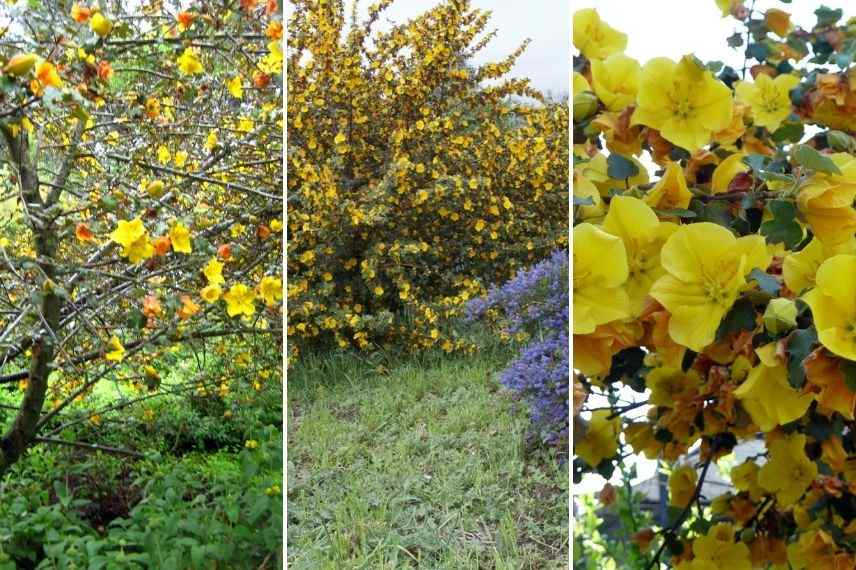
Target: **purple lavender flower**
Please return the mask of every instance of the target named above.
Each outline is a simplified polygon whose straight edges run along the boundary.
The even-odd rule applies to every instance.
[[[501,383],[516,393],[528,403],[533,426],[543,443],[565,449],[569,435],[568,403],[569,391],[569,314],[568,251],[559,250],[529,269],[518,273],[515,277],[500,287],[493,287],[484,298],[474,299],[467,307],[468,320],[484,319],[489,313],[500,315],[499,321],[502,331],[512,335],[522,332],[529,333],[529,343],[522,348],[517,358],[500,375]]]

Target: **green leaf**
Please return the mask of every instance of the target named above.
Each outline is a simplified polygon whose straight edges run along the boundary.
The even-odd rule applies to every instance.
[[[607,159],[607,173],[610,178],[621,180],[630,178],[637,175],[640,172],[638,166],[632,161],[616,153],[611,153]]]
[[[759,287],[761,290],[774,296],[778,294],[779,290],[781,289],[781,285],[776,278],[757,268],[755,268],[750,272],[749,277],[758,283]]]
[[[662,217],[674,217],[689,218],[693,218],[697,217],[697,213],[691,210],[685,209],[675,208],[677,209],[654,209],[655,213]]]
[[[716,334],[716,341],[722,341],[728,334],[742,330],[753,330],[756,326],[756,311],[752,302],[745,298],[737,301],[729,311],[721,323]]]
[[[142,329],[145,325],[146,321],[146,317],[140,310],[135,308],[130,311],[127,318],[127,324],[129,328],[138,330]]]
[[[612,358],[609,375],[604,379],[606,384],[610,384],[622,380],[633,377],[643,367],[644,363],[645,352],[641,348],[635,347],[631,347],[618,352]]]
[[[731,224],[733,217],[730,212],[730,204],[723,201],[715,201],[704,205],[699,213],[698,221],[705,221],[717,224],[727,228],[731,229]]]
[[[848,360],[841,360],[840,366],[845,378],[845,383],[849,390],[856,392],[856,362]]]
[[[792,142],[797,142],[801,140],[804,133],[804,126],[802,122],[784,122],[771,136],[774,142],[779,143],[787,141]]]
[[[818,17],[817,25],[819,26],[832,25],[842,18],[843,14],[843,9],[831,9],[825,6],[822,6],[813,13]]]
[[[761,224],[760,229],[760,233],[766,237],[768,243],[784,243],[786,247],[790,249],[796,246],[803,239],[803,232],[802,228],[796,221],[796,208],[794,204],[787,200],[773,200],[768,205],[774,217],[773,219]]]
[[[812,147],[805,145],[797,145],[794,152],[794,158],[798,164],[815,171],[836,174],[841,174],[840,170],[830,157],[822,154]]]
[[[796,389],[801,389],[805,381],[805,371],[803,363],[817,341],[817,335],[814,327],[806,329],[799,329],[790,334],[787,340],[788,362],[788,380],[790,385]]]

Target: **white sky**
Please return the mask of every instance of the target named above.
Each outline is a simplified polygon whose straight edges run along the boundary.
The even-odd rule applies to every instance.
[[[628,35],[628,45],[625,53],[643,63],[654,57],[666,56],[676,60],[687,53],[693,53],[703,61],[721,61],[734,67],[742,66],[744,45],[735,50],[726,46],[725,39],[736,31],[743,31],[742,24],[733,18],[722,18],[721,13],[714,0],[649,0],[644,2],[632,0],[571,0],[572,12],[584,8],[595,8],[603,20],[616,29]],[[793,0],[790,4],[775,0],[757,0],[754,10],[762,12],[774,7],[792,14],[791,22],[809,30],[817,22],[813,11],[821,5],[844,9],[844,20],[856,14],[851,0]],[[745,0],[745,6],[751,5],[751,0]]]
[[[516,77],[528,77],[536,89],[558,95],[569,93],[570,48],[571,26],[566,0],[472,0],[472,7],[492,11],[492,17],[485,32],[497,29],[497,35],[480,53],[475,60],[477,64],[502,60],[517,48],[527,38],[532,40],[510,75]],[[439,4],[441,0],[397,0],[384,12],[385,20],[397,23],[402,23]],[[357,0],[364,14],[374,0]],[[346,0],[346,7],[348,16],[354,0]],[[286,13],[290,13],[293,7],[289,2],[285,7]]]

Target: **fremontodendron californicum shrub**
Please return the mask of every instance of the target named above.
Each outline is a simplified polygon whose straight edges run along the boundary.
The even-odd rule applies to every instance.
[[[501,286],[492,288],[486,296],[472,300],[467,307],[467,318],[471,320],[484,319],[499,323],[503,334],[510,337],[527,339],[515,360],[501,373],[500,382],[528,403],[535,433],[543,443],[565,450],[569,434],[568,404],[569,390],[569,315],[568,252],[560,249],[549,257],[527,270],[521,271],[512,279]]]

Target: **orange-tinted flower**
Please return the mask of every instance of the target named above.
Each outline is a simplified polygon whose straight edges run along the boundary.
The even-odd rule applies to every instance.
[[[91,231],[86,224],[81,222],[82,223],[78,223],[75,229],[75,235],[78,240],[82,242],[94,241],[94,235]]]
[[[76,22],[80,23],[84,23],[89,20],[92,14],[91,9],[86,6],[82,5],[76,2],[72,7],[71,12],[71,16]]]
[[[179,28],[183,31],[187,30],[192,24],[196,17],[195,15],[189,12],[183,11],[178,13],[177,20],[179,24]]]
[[[262,89],[266,88],[269,84],[271,79],[269,75],[262,72],[257,72],[253,74],[253,84],[255,88]]]
[[[36,77],[40,84],[45,87],[51,87],[58,88],[62,87],[62,81],[58,74],[55,66],[48,61],[44,61],[38,65],[36,69]]]
[[[152,244],[155,250],[155,254],[159,256],[165,255],[170,251],[171,247],[171,239],[167,236],[156,237],[153,241],[152,239]]]
[[[182,305],[177,312],[178,317],[182,320],[186,320],[200,311],[200,306],[194,302],[189,295],[182,295],[180,298]]]
[[[156,296],[152,295],[146,295],[143,300],[143,307],[142,311],[145,316],[149,318],[156,317],[162,313],[162,307],[160,302]]]
[[[283,26],[281,22],[277,21],[273,21],[268,24],[266,31],[266,34],[269,39],[274,40],[278,40],[282,38],[283,30]]]
[[[804,361],[804,366],[808,382],[818,388],[817,401],[822,408],[838,412],[848,419],[854,419],[854,412],[856,412],[856,392],[851,391],[847,386],[845,377],[840,367],[840,360],[832,357],[823,349],[818,349],[811,353]]]
[[[104,81],[108,81],[112,76],[114,72],[109,62],[103,59],[98,65],[98,77]]]

